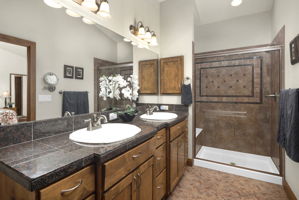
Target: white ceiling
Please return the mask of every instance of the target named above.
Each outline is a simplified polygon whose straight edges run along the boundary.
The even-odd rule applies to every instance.
[[[248,15],[252,15],[258,13],[264,12],[272,10],[273,4],[273,0],[243,0],[243,3],[238,7],[234,7],[230,6],[231,0],[195,0],[199,14],[199,25],[208,24],[235,18]]]

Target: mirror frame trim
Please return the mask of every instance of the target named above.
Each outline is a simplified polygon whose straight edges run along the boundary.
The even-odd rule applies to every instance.
[[[12,36],[6,35],[0,33],[0,41],[16,45],[23,46],[27,48],[27,72],[28,76],[27,87],[27,121],[32,121],[36,119],[36,43],[31,41],[18,38]]]

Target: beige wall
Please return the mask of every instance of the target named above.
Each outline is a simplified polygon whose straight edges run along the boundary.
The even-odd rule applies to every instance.
[[[285,70],[285,88],[299,88],[299,83],[298,79],[299,75],[299,64],[293,65],[290,64],[290,58],[289,43],[299,32],[299,28],[298,24],[299,14],[298,10],[299,8],[299,0],[275,0],[273,11],[273,37],[275,36],[283,25],[285,25],[286,37]],[[292,189],[298,199],[299,199],[299,163],[296,163],[289,159],[286,154],[286,180]]]
[[[257,14],[246,16],[224,21],[200,26],[196,26],[195,46],[195,51],[196,53],[226,49],[241,47],[257,45],[271,43],[271,12],[265,12]]]
[[[4,99],[2,96],[3,92],[8,91],[10,91],[10,73],[21,74],[27,74],[27,48],[14,45],[10,45],[9,49],[6,49],[7,44],[2,44],[4,43],[0,42],[0,93],[0,108],[4,108]],[[24,101],[24,107],[26,107],[26,103]]]
[[[0,33],[9,35],[37,42],[37,72],[36,76],[37,100],[37,119],[43,119],[61,116],[62,96],[57,92],[60,90],[83,91],[89,91],[89,100],[91,112],[93,108],[93,59],[94,57],[117,62],[117,44],[105,35],[100,32],[95,26],[86,25],[79,19],[70,17],[65,14],[63,9],[54,9],[47,6],[40,0],[29,0],[25,1],[11,0],[0,6]],[[68,79],[63,78],[63,64],[82,67],[84,68],[84,80]],[[44,85],[42,78],[46,72],[53,72],[57,74],[59,78],[59,83],[56,91],[52,93],[43,89]],[[52,96],[52,102],[38,102],[38,96],[40,94]]]

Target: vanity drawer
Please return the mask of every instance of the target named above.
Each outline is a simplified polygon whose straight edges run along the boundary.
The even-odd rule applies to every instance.
[[[155,152],[155,157],[154,155],[155,159],[154,172],[155,177],[159,175],[166,167],[166,145],[165,143],[159,147]]]
[[[187,120],[185,120],[175,125],[170,128],[170,139],[171,141],[178,137],[180,135],[184,132],[185,132],[185,131],[187,127]]]
[[[41,190],[40,193],[40,199],[43,200],[81,200],[86,198],[90,195],[95,192],[95,170],[94,166],[90,166],[86,168],[56,183],[55,183],[48,187]]]
[[[105,191],[122,178],[124,177],[153,155],[154,151],[154,149],[153,140],[151,139],[144,143],[123,154],[112,160],[107,162],[104,164],[105,172],[105,182],[104,187]]]
[[[154,194],[154,200],[160,200],[165,196],[166,192],[166,169],[155,179]]]
[[[158,132],[155,136],[154,138],[155,142],[155,148],[159,147],[161,145],[166,142],[166,129],[163,129],[159,131]]]

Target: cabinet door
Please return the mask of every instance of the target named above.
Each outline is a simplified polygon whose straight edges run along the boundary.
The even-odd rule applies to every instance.
[[[118,183],[104,194],[104,200],[136,200],[137,181],[137,176],[135,172],[130,173],[128,176]]]
[[[141,166],[139,168],[137,171],[138,181],[137,200],[153,200],[153,179],[154,177],[153,158],[152,158],[146,162]]]
[[[161,94],[181,94],[181,87],[183,79],[184,73],[184,57],[182,56],[178,56],[180,57],[162,58],[160,61],[160,90]]]
[[[178,181],[178,145],[179,139],[177,138],[170,143],[170,176],[170,192],[172,192],[174,188]]]
[[[158,60],[149,60],[145,61],[140,61],[139,64],[139,76],[140,90],[140,94],[158,94]]]
[[[178,148],[177,146],[178,150],[178,179],[180,179],[183,175],[185,168],[185,134],[182,134],[178,139]]]

